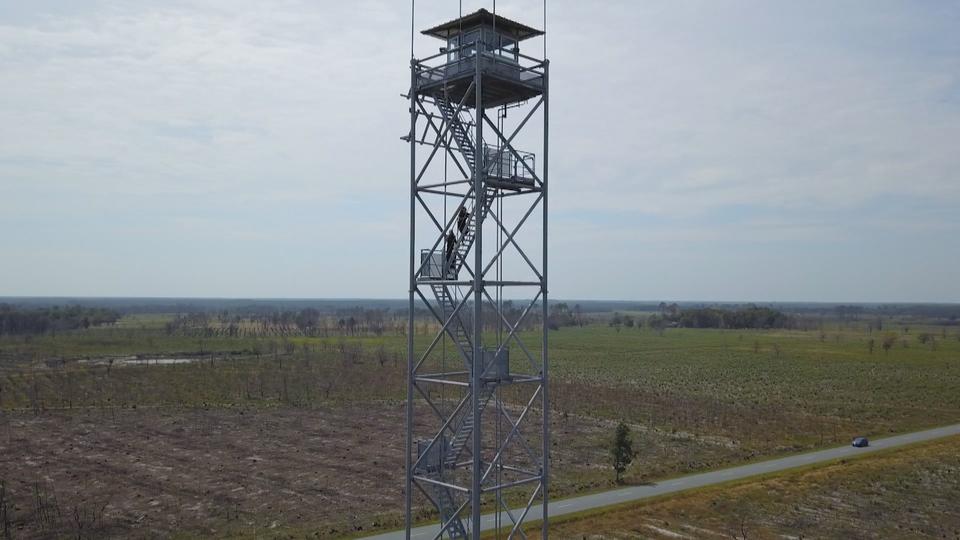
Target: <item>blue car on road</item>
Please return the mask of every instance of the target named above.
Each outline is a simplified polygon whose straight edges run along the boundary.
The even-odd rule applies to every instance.
[[[865,437],[855,437],[852,442],[852,446],[860,448],[869,446],[869,440]]]

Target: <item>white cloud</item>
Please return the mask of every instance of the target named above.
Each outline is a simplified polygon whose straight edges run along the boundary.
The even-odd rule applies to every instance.
[[[22,232],[0,244],[18,262],[0,268],[0,294],[399,295],[405,290],[406,148],[398,139],[408,122],[402,98],[408,78],[409,3],[389,1],[325,2],[269,2],[206,0],[198,2],[134,2],[19,6],[0,17],[0,222]],[[959,207],[960,133],[960,9],[951,4],[837,3],[574,2],[550,1],[552,190],[555,294],[586,297],[611,294],[592,291],[577,254],[589,253],[592,260],[644,262],[646,254],[624,256],[623,245],[657,250],[678,264],[703,261],[723,245],[762,257],[777,238],[804,245],[805,260],[828,266],[831,255],[809,239],[829,237],[838,244],[857,242],[860,229],[955,235],[958,223],[943,218],[942,208]],[[123,291],[97,276],[98,260],[112,260],[119,275],[139,251],[129,238],[105,225],[117,215],[127,216],[145,244],[169,258],[209,258],[203,247],[222,238],[215,262],[239,268],[235,277],[195,279],[187,272],[154,280],[126,280]],[[282,285],[258,278],[263,268],[244,269],[249,247],[286,237],[286,230],[303,246],[317,246],[315,258],[301,254]],[[43,241],[63,250],[86,234],[103,240],[82,253],[81,275],[62,281],[56,264],[29,246]],[[359,245],[375,247],[351,255],[352,270],[327,267],[342,282],[313,280],[331,249],[350,250]],[[448,1],[418,2],[417,28],[456,17]],[[541,1],[519,0],[497,5],[504,14],[539,26]],[[617,274],[609,281],[611,290],[641,296],[633,278]],[[702,280],[722,298],[739,289],[727,281]],[[417,54],[433,54],[439,42],[417,35]],[[884,218],[875,207],[890,201],[911,205]],[[636,215],[634,227],[626,217],[610,225],[607,216]],[[660,290],[684,290],[678,277]],[[769,295],[794,296],[787,284]],[[60,241],[37,230],[63,230]],[[469,0],[463,11],[490,5]],[[742,220],[724,218],[745,208]]]

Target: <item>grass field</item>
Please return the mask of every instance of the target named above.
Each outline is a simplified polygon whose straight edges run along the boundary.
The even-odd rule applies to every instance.
[[[856,460],[845,461],[821,467],[792,472],[761,480],[700,490],[667,499],[566,520],[553,520],[550,531],[553,538],[601,539],[754,538],[940,538],[955,539],[960,537],[960,436]]]
[[[556,376],[554,407],[605,418],[622,417],[639,425],[670,431],[689,431],[699,435],[721,437],[749,452],[762,453],[810,448],[847,441],[855,433],[874,435],[911,430],[960,421],[960,342],[951,334],[938,338],[938,346],[922,345],[915,337],[905,333],[890,352],[868,349],[869,334],[857,327],[828,333],[822,340],[818,332],[692,330],[674,329],[661,336],[649,331],[615,331],[606,327],[558,331],[552,336],[553,372]]]
[[[98,478],[98,492],[108,493],[98,524],[104,535],[130,529],[153,535],[192,531],[201,536],[232,530],[254,535],[273,531],[334,536],[396,525],[402,499],[401,446],[405,368],[405,337],[394,334],[355,336],[205,336],[166,332],[164,315],[128,316],[115,326],[38,337],[0,338],[0,422],[8,436],[0,439],[0,479],[4,480],[24,534],[41,534],[49,526],[33,492],[53,493],[61,514],[84,504],[84,479]],[[560,496],[613,486],[606,445],[619,419],[632,426],[640,455],[625,476],[628,483],[699,471],[785,453],[846,443],[853,436],[909,431],[960,421],[960,345],[956,327],[928,327],[916,322],[887,323],[885,332],[869,331],[866,324],[831,322],[814,331],[761,331],[612,328],[600,323],[550,332],[554,443],[552,495]],[[324,489],[298,481],[298,468],[286,465],[279,450],[257,464],[266,479],[257,493],[243,489],[209,501],[170,482],[171,473],[205,461],[215,447],[225,462],[243,464],[252,455],[268,453],[256,445],[273,440],[282,441],[281,448],[298,452]],[[339,424],[379,441],[394,453],[374,452],[363,438],[341,435],[344,448],[295,442],[298,426]],[[77,438],[77,424],[111,433],[117,447],[68,445]],[[361,485],[387,486],[381,499],[363,499],[340,481],[348,470]],[[120,452],[148,456],[155,466],[103,467]],[[238,473],[206,466],[204,484],[228,486]],[[268,509],[258,502],[271,485],[290,486]],[[201,439],[181,435],[195,424],[221,434]],[[286,511],[272,519],[288,497],[307,512]],[[131,497],[142,485],[151,486],[151,497]],[[56,530],[71,531],[78,525],[61,518]],[[245,428],[231,428],[231,418],[242,415]],[[889,334],[894,337],[889,351],[880,344]],[[525,335],[521,337],[533,347],[539,336]]]

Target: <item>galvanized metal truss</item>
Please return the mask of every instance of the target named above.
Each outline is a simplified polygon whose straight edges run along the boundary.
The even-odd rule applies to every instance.
[[[433,538],[479,539],[482,513],[492,513],[498,536],[527,538],[522,526],[532,507],[540,503],[545,539],[548,522],[549,452],[549,400],[547,338],[547,253],[548,61],[523,56],[526,65],[505,70],[497,64],[499,51],[477,42],[472,57],[453,51],[455,60],[436,67],[428,63],[451,52],[411,62],[410,129],[404,138],[410,145],[410,239],[405,511],[408,539],[418,492],[437,512],[440,520]],[[541,166],[538,174],[534,155],[515,148],[514,142],[539,111],[543,119]],[[524,116],[508,134],[487,112],[524,106]],[[423,306],[434,321],[431,332],[418,342],[416,309]],[[533,323],[540,334],[539,352],[519,335],[538,312],[539,316]],[[539,212],[543,232],[521,242],[520,236]],[[505,308],[505,289],[515,298],[527,296],[520,311]],[[508,270],[503,262],[509,253],[516,264]],[[469,60],[470,73],[461,66]]]

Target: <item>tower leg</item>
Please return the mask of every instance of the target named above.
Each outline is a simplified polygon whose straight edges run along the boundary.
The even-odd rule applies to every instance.
[[[474,348],[471,384],[473,414],[474,422],[471,499],[472,523],[471,537],[476,540],[480,539],[481,463],[481,431],[480,390],[483,361],[482,334],[483,323],[482,314],[482,276],[480,270],[483,266],[482,250],[483,242],[482,217],[479,212],[474,212],[475,228],[474,253],[474,266],[477,270],[474,275],[474,321],[473,344]],[[476,61],[475,82],[476,111],[477,115],[475,143],[476,151],[473,178],[476,199],[479,207],[486,203],[482,198],[486,196],[483,176],[484,156],[481,119],[483,115],[481,62]]]
[[[544,540],[548,539],[549,521],[548,507],[549,497],[550,422],[548,339],[548,329],[547,322],[549,314],[548,305],[548,154],[549,114],[548,78],[549,74],[549,60],[544,60],[544,71],[543,114],[544,121],[543,134],[543,157],[542,216],[543,220],[542,229],[542,279],[541,288],[543,305],[542,350],[542,415],[543,428],[542,443],[542,463],[541,480],[543,488],[542,501],[542,536]]]
[[[404,490],[405,520],[405,538],[410,540],[412,521],[412,491],[413,487],[412,454],[414,378],[414,308],[416,283],[415,268],[415,258],[416,246],[415,242],[416,200],[416,146],[417,98],[414,90],[416,81],[416,62],[411,59],[410,124],[409,138],[410,142],[410,216],[409,231],[410,237],[409,260],[409,288],[407,336],[407,392],[405,418],[405,485]]]

